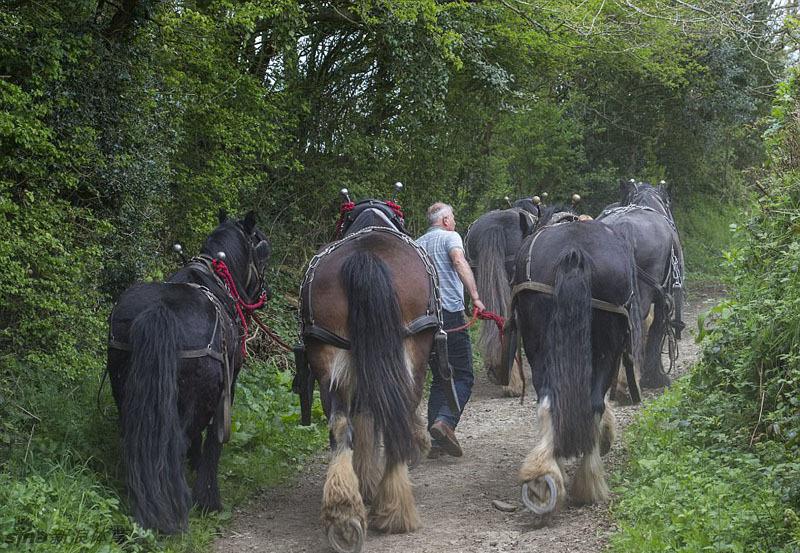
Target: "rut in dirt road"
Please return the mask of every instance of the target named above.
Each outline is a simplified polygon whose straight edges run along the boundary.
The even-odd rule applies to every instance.
[[[411,534],[385,535],[370,530],[364,544],[363,552],[402,553],[430,552],[445,553],[497,551],[601,552],[614,528],[605,504],[585,506],[568,505],[547,527],[535,528],[535,517],[521,506],[517,472],[523,459],[533,445],[535,400],[529,396],[521,406],[519,399],[503,398],[499,387],[487,383],[483,374],[476,378],[474,391],[457,431],[464,450],[463,458],[445,457],[423,461],[410,472],[418,510],[423,526]],[[324,452],[313,458],[292,483],[263,492],[248,505],[234,511],[232,529],[214,545],[217,552],[332,552],[319,519],[327,456]],[[681,342],[681,355],[675,370],[677,375],[684,374],[697,357],[697,347],[694,342],[697,315],[715,304],[716,296],[694,297],[684,313],[688,331]],[[624,453],[619,436],[641,407],[614,407],[619,432],[611,451],[604,459],[607,475],[623,469]],[[502,512],[492,505],[494,499],[516,506],[514,512]],[[644,400],[658,393],[649,392]],[[570,465],[568,471],[571,475],[575,467]]]

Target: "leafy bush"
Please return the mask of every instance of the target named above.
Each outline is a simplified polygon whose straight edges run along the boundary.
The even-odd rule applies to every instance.
[[[703,196],[695,196],[688,201],[676,202],[673,210],[681,237],[686,266],[686,273],[691,282],[716,282],[722,279],[725,269],[725,260],[722,253],[731,247],[734,237],[730,227],[731,223],[743,216],[741,207],[729,202],[720,203],[718,198]]]
[[[772,176],[760,185],[767,192],[754,207],[754,215],[744,223],[733,223],[735,242],[725,254],[725,279],[732,294],[701,321],[702,359],[689,378],[652,405],[630,433],[631,459],[616,512],[622,524],[612,543],[615,551],[700,551],[797,551],[800,547],[800,436],[800,256],[800,161],[785,148],[797,143],[800,131],[797,121],[800,89],[794,77],[782,87],[770,133]]]
[[[26,551],[95,552],[125,552],[136,553],[156,550],[157,541],[154,534],[136,525],[127,515],[116,493],[98,482],[95,475],[86,466],[76,465],[67,458],[46,470],[18,480],[0,474],[0,539],[0,550]]]
[[[650,407],[627,432],[631,461],[618,477],[622,498],[612,509],[620,524],[620,531],[612,537],[611,550],[620,552],[635,551],[779,551],[794,552],[800,543],[800,527],[797,506],[787,501],[787,493],[800,466],[800,462],[776,463],[775,449],[750,450],[742,446],[741,434],[732,430],[741,420],[734,403],[723,393],[714,394],[685,380],[678,383]]]

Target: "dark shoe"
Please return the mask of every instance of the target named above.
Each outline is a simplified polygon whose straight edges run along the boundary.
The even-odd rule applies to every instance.
[[[444,451],[448,454],[455,457],[461,457],[463,453],[462,449],[456,437],[453,429],[448,424],[441,420],[437,420],[430,428],[430,434],[441,446]]]

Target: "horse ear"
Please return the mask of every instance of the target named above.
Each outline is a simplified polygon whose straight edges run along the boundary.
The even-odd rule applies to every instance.
[[[252,233],[255,227],[256,223],[256,218],[254,210],[250,210],[246,214],[242,224],[245,231],[248,234]]]
[[[218,214],[218,216],[219,224],[225,223],[224,222],[228,219],[227,214],[225,208],[220,208]]]

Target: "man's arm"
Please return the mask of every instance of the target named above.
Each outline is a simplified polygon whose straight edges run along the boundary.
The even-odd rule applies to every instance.
[[[473,305],[481,311],[485,310],[485,306],[480,299],[477,288],[476,282],[472,271],[465,257],[463,249],[459,248],[454,248],[449,251],[450,258],[457,273],[472,301]]]

